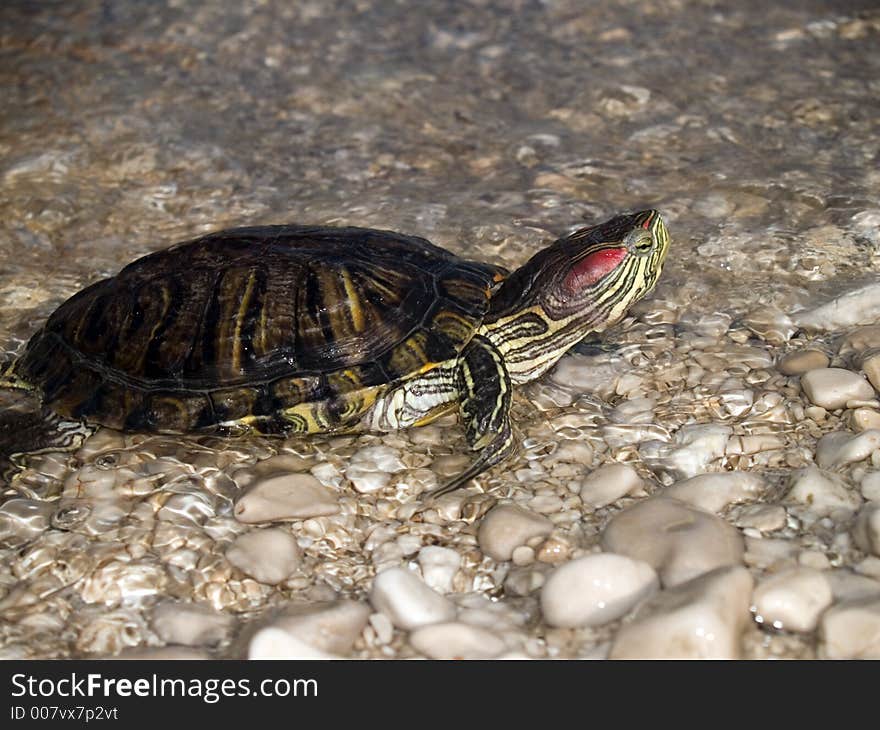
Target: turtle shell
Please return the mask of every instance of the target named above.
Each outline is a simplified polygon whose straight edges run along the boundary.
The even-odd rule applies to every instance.
[[[46,406],[61,414],[121,429],[185,432],[252,417],[273,417],[298,404],[324,404],[338,422],[350,406],[350,393],[377,390],[456,358],[486,313],[490,289],[501,270],[485,264],[465,261],[421,238],[372,229],[287,226],[228,229],[137,259],[117,275],[91,285],[62,304],[28,343],[14,370],[17,376],[41,392]]]

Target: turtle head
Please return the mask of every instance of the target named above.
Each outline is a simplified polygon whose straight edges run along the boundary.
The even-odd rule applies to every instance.
[[[602,224],[581,229],[557,241],[539,254],[541,261],[534,271],[534,300],[552,322],[560,322],[583,316],[590,330],[604,329],[619,320],[630,306],[650,292],[656,284],[669,246],[669,234],[657,210],[648,210],[633,214],[618,216]]]
[[[507,279],[493,297],[488,326],[496,339],[524,350],[515,358],[531,371],[516,380],[527,380],[539,376],[575,343],[591,332],[602,331],[618,321],[630,306],[649,293],[657,283],[669,245],[669,234],[657,210],[645,210],[637,213],[617,216],[601,224],[580,229],[543,249]],[[533,321],[529,329],[533,336],[514,339],[516,324],[524,315]]]

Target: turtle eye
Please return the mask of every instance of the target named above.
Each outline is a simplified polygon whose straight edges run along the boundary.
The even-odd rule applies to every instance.
[[[650,231],[639,229],[635,229],[628,237],[628,246],[637,253],[646,253],[650,251],[654,244],[654,238]]]

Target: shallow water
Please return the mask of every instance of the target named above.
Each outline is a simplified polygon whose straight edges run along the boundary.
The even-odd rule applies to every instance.
[[[876,279],[880,241],[880,16],[874,2],[609,2],[450,2],[419,5],[383,2],[123,2],[4,3],[0,23],[0,359],[13,356],[59,302],[142,254],[217,228],[289,222],[371,226],[420,235],[461,254],[514,268],[553,237],[620,211],[660,208],[673,234],[673,246],[656,293],[607,338],[614,346],[604,353],[583,345],[516,406],[524,447],[516,461],[484,481],[495,497],[563,494],[554,521],[573,554],[593,549],[608,514],[583,515],[565,481],[608,460],[633,462],[653,490],[685,476],[662,454],[609,426],[609,410],[629,399],[658,396],[652,438],[667,444],[684,424],[729,424],[736,436],[778,433],[776,449],[706,462],[704,470],[755,469],[769,480],[761,502],[778,501],[790,470],[812,462],[817,437],[846,424],[846,412],[810,426],[791,404],[801,398],[798,384],[772,370],[779,355],[811,339],[779,318]],[[476,526],[488,505],[474,487],[461,514],[412,522],[413,495],[469,458],[454,419],[412,433],[339,439],[222,441],[100,434],[78,454],[37,456],[5,496],[30,500],[2,528],[0,556],[0,649],[6,656],[92,656],[165,643],[149,620],[155,604],[170,598],[206,602],[244,625],[285,602],[348,597],[363,603],[375,568],[411,561],[420,546],[437,542],[462,555],[455,592],[491,598],[530,627],[507,647],[537,656],[588,656],[614,632],[560,637],[542,628],[533,593],[503,589],[507,569],[477,549]],[[338,514],[287,523],[305,553],[299,572],[280,588],[245,577],[223,557],[228,542],[248,528],[234,519],[231,507],[243,485],[236,465],[252,465],[281,450],[306,459],[294,472],[310,471],[337,495]],[[840,548],[847,521],[806,530],[807,519],[779,538],[830,555],[830,567],[849,569],[865,557]],[[752,625],[742,647],[745,656],[814,656],[814,641]],[[413,655],[404,631],[383,643],[367,630],[350,651],[365,656]],[[565,439],[589,444],[595,458],[553,465],[552,454]],[[348,474],[384,474],[381,490],[360,495]],[[381,444],[390,455],[353,471],[359,449]],[[841,330],[816,340],[834,356]],[[224,657],[241,650],[228,638],[212,651]],[[767,565],[748,564],[758,580]]]

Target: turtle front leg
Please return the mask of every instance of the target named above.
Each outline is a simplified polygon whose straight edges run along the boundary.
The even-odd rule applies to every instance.
[[[457,386],[460,396],[460,411],[467,438],[473,450],[479,451],[477,458],[469,468],[446,484],[428,494],[432,498],[451,492],[509,456],[514,450],[515,445],[509,418],[512,385],[502,356],[488,339],[479,335],[474,337],[461,354],[457,375]]]

